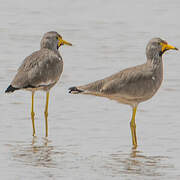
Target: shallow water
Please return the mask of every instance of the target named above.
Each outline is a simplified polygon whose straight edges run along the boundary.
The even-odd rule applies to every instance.
[[[180,104],[179,100],[180,84],[179,71],[180,67],[179,58],[179,52],[170,51],[164,57],[164,81],[158,93],[150,100],[139,105],[136,119],[137,121],[138,148],[133,150],[131,144],[131,137],[129,125],[131,111],[130,107],[104,98],[80,95],[70,95],[67,90],[70,86],[83,84],[109,75],[127,67],[143,63],[145,59],[145,46],[152,37],[162,37],[171,44],[180,48],[180,24],[178,19],[180,4],[179,0],[154,0],[148,1],[140,0],[112,1],[102,0],[96,1],[70,0],[52,1],[48,0],[30,1],[18,0],[14,1],[6,0],[1,0],[0,13],[1,26],[0,30],[1,68],[0,72],[1,88],[1,96],[0,161],[0,175],[3,180],[33,180],[38,179],[89,180],[150,179],[180,179],[180,166],[179,162],[180,154],[180,130],[179,112]],[[56,30],[62,35],[64,39],[72,43],[72,47],[64,47],[60,49],[64,62],[64,71],[60,81],[51,91],[50,95],[49,116],[49,138],[45,139],[44,119],[43,115],[45,99],[45,94],[41,92],[35,93],[35,117],[37,137],[32,139],[32,131],[30,113],[31,93],[20,91],[9,95],[3,94],[23,59],[32,52],[38,49],[42,34],[51,30]]]

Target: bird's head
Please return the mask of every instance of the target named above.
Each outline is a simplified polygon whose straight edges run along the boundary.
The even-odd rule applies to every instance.
[[[72,44],[62,39],[62,36],[60,35],[56,32],[54,31],[49,32],[45,33],[41,41],[41,48],[46,48],[54,50],[58,50],[59,47],[63,45],[67,45],[72,46]]]
[[[165,40],[163,40],[160,38],[155,38],[151,39],[147,45],[146,50],[146,54],[147,58],[152,60],[153,59],[157,57],[161,57],[164,53],[165,52],[169,50],[178,50],[177,48],[173,46],[168,44]]]

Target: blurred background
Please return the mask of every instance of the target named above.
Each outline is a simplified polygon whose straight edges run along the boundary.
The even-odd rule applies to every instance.
[[[180,25],[179,18],[180,0],[153,0],[149,1],[139,0],[114,0],[110,1],[106,0],[52,0],[33,0],[29,1],[21,0],[0,0],[0,57],[1,61],[0,78],[1,82],[0,105],[1,118],[0,123],[0,175],[3,180],[37,180],[42,179],[85,180],[154,179],[180,179],[180,166],[179,162],[180,154],[179,142],[180,132],[179,110],[180,75],[179,77],[180,61],[179,52],[170,51],[164,55],[164,81],[158,93],[150,100],[140,104],[136,117],[138,142],[139,146],[136,150],[132,150],[130,129],[129,124],[131,117],[131,107],[100,97],[68,94],[68,87],[84,84],[105,77],[128,67],[146,62],[145,47],[149,40],[154,37],[160,37],[166,40],[170,44],[180,48]],[[40,46],[40,41],[44,33],[53,30],[59,32],[64,39],[72,43],[72,47],[63,46],[60,51],[64,61],[64,70],[60,80],[50,93],[49,118],[49,138],[44,140],[45,130],[44,113],[45,93],[39,91],[35,95],[35,117],[37,138],[32,138],[32,128],[30,115],[31,107],[31,92],[19,91],[9,95],[3,93],[10,83],[23,59],[34,51],[38,50]]]

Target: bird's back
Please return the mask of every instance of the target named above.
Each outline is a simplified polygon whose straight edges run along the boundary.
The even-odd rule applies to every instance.
[[[33,53],[29,56],[25,58],[25,59],[19,68],[17,73],[11,84],[14,88],[22,89],[25,88],[35,88],[44,87],[44,88],[55,84],[58,80],[62,72],[63,68],[63,62],[61,56],[53,51],[48,49],[42,49]]]
[[[114,99],[123,103],[132,104],[130,103],[137,102],[135,103],[140,102],[148,99],[154,95],[159,88],[161,84],[163,76],[162,75],[163,71],[162,67],[163,69],[162,63],[159,67],[155,68],[150,64],[146,63],[144,64],[133,67],[125,69],[117,73],[103,79],[90,83],[86,85],[77,87],[77,89],[81,90],[86,94],[91,94],[99,96],[105,96]]]

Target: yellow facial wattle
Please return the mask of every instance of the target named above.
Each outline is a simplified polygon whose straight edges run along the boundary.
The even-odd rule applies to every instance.
[[[59,39],[58,44],[59,48],[60,46],[65,44],[66,45],[72,46],[72,44],[64,40],[60,37],[58,37],[58,41]]]
[[[172,50],[170,49],[175,50],[179,50],[177,48],[171,45],[165,43],[161,43],[162,49],[161,48],[162,52],[163,52],[167,50]]]

